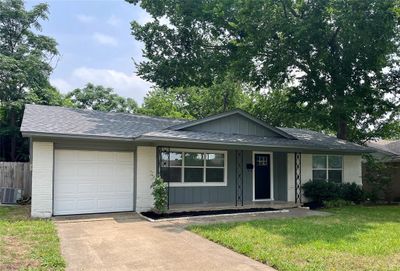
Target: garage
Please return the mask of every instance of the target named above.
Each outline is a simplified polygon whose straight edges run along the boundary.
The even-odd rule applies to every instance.
[[[134,193],[134,173],[133,152],[94,151],[76,150],[69,150],[55,149],[54,154],[54,215],[84,214],[93,213],[115,212],[124,211],[133,211]]]

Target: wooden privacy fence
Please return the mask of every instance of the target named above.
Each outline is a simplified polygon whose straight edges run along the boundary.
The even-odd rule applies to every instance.
[[[22,189],[22,196],[31,196],[31,177],[30,164],[22,162],[0,162],[0,188],[15,188]]]

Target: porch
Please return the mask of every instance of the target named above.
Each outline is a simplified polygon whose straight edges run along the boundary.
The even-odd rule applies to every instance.
[[[239,148],[235,146],[217,146],[204,146],[204,148],[186,148],[182,146],[158,146],[157,151],[157,173],[167,182],[168,196],[168,212],[246,209],[261,208],[283,209],[296,207],[301,204],[301,154],[284,150],[277,150],[261,148]]]

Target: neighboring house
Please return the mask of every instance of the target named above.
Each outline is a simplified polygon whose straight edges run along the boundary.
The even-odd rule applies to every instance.
[[[158,173],[168,182],[169,208],[217,207],[252,206],[259,202],[269,201],[301,203],[301,184],[311,179],[327,179],[338,182],[354,182],[361,185],[361,153],[370,152],[368,148],[308,130],[272,127],[242,111],[236,110],[192,121],[118,113],[109,113],[48,106],[26,105],[21,130],[23,136],[30,138],[32,169],[32,217],[48,217],[54,215],[127,211],[144,211],[152,209],[153,203],[150,186]]]
[[[381,161],[386,163],[390,171],[391,179],[390,187],[388,189],[389,192],[386,199],[391,200],[400,201],[400,140],[380,140],[376,141],[368,141],[366,145],[376,150],[373,155]],[[363,165],[363,173],[367,171],[366,165]],[[365,180],[362,181],[366,184],[366,188],[368,191],[368,185]]]

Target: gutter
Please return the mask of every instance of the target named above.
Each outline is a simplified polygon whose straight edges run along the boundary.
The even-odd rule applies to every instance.
[[[129,142],[129,141],[133,142],[133,138],[121,137],[104,136],[86,135],[66,134],[43,133],[40,132],[21,132],[22,136],[25,137],[39,137],[60,138],[81,139],[106,140],[115,141],[124,141]]]
[[[274,149],[280,148],[305,150],[322,151],[330,151],[335,152],[352,153],[356,154],[365,153],[370,153],[375,152],[371,149],[359,150],[353,150],[339,149],[325,148],[321,147],[319,148],[303,146],[299,146],[277,145],[268,145],[253,143],[245,143],[239,142],[241,143],[227,142],[221,142],[202,140],[197,140],[199,139],[194,140],[182,139],[171,138],[157,137],[145,136],[141,136],[134,139],[137,142],[149,142],[158,141],[175,142],[192,143],[196,143],[211,144],[218,145],[249,146],[255,146],[269,148],[276,148]]]

